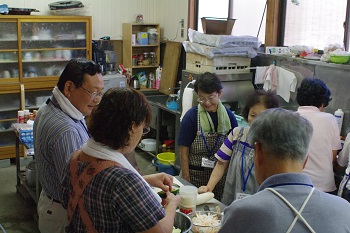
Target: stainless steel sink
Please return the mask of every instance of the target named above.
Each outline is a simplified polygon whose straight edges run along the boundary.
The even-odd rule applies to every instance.
[[[166,106],[166,102],[169,96],[167,95],[153,95],[149,96],[146,96],[146,98],[147,98],[149,102],[156,103],[158,103],[162,105]]]

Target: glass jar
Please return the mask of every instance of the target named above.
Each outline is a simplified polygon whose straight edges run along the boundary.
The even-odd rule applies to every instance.
[[[150,65],[155,66],[156,64],[156,57],[155,52],[150,52]]]
[[[149,53],[148,52],[144,52],[143,55],[143,60],[142,65],[144,66],[148,66],[150,63],[149,57]]]

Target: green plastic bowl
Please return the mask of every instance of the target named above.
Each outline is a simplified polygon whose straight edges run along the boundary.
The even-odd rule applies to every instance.
[[[350,56],[341,56],[331,55],[330,58],[330,62],[338,64],[343,64],[348,62],[350,58]]]

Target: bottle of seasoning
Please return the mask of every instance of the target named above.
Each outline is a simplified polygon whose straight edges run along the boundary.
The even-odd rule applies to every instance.
[[[138,65],[142,65],[143,61],[143,54],[138,54]]]
[[[23,110],[19,110],[18,113],[18,123],[24,123],[24,111]]]
[[[148,78],[148,83],[147,87],[150,88],[155,88],[155,77],[154,73],[150,72]]]
[[[132,66],[137,66],[138,60],[137,62],[137,57],[138,56],[134,55],[132,57]]]
[[[30,114],[29,110],[24,110],[24,124],[25,122],[26,124],[29,119]]]

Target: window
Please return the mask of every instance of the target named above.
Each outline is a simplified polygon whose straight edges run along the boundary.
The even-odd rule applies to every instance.
[[[211,0],[190,0],[190,5],[196,9],[190,12],[189,18],[194,19],[198,26],[190,23],[190,27],[202,32],[201,17],[233,18],[237,19],[232,31],[232,35],[245,35],[258,36],[264,45],[266,37],[266,43],[273,46],[282,46],[302,45],[311,46],[318,49],[323,49],[330,44],[344,44],[347,49],[350,47],[350,0],[269,0],[216,0],[214,5]],[[276,25],[276,20],[270,20],[277,14],[279,18]],[[273,10],[265,10],[265,6],[268,1],[267,8],[272,7]],[[270,21],[266,26],[266,14]],[[265,35],[267,28],[269,33]]]
[[[204,17],[226,18],[228,18],[229,12],[229,0],[215,0],[215,4],[214,5],[212,0],[199,0],[198,15],[198,29],[196,29],[200,32],[203,32],[201,21],[201,18]]]
[[[344,35],[344,24],[346,17],[347,0],[300,0],[298,5],[293,4],[292,1],[287,1],[286,8],[285,22],[284,39],[284,46],[301,45],[311,46],[318,49],[323,49],[330,44],[338,44],[343,45]]]
[[[198,31],[203,32],[201,21],[202,17],[230,18],[237,19],[232,30],[232,35],[239,36],[249,35],[252,36],[257,36],[259,32],[259,37],[259,38],[264,44],[265,36],[265,28],[266,14],[264,14],[264,10],[266,2],[261,0],[258,1],[254,0],[216,0],[214,5],[212,0],[198,0]],[[260,32],[259,29],[261,21],[262,21]],[[230,10],[230,5],[233,7]]]

